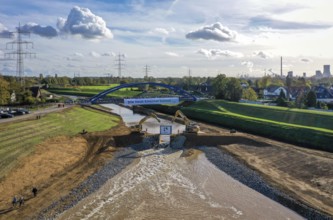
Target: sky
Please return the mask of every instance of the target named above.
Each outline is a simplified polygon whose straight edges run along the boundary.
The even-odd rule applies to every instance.
[[[80,0],[76,1],[66,0],[0,0],[0,73],[8,75],[16,75],[16,60],[6,60],[6,58],[16,58],[7,54],[15,51],[15,48],[8,47],[7,43],[17,41],[15,32],[20,23],[22,32],[30,32],[30,36],[24,35],[22,40],[33,42],[33,46],[23,47],[24,51],[36,53],[36,57],[24,59],[24,68],[26,76],[50,75],[67,76],[71,77],[75,75],[86,76],[119,76],[115,61],[120,58],[124,61],[121,76],[128,77],[143,77],[145,73],[144,66],[149,66],[149,76],[160,77],[208,76],[213,77],[220,73],[236,77],[243,75],[254,77],[260,77],[266,74],[280,74],[280,57],[283,56],[283,73],[290,71],[299,76],[306,72],[308,77],[314,75],[316,70],[323,70],[323,64],[333,65],[333,25],[332,0],[326,0],[205,0]]]

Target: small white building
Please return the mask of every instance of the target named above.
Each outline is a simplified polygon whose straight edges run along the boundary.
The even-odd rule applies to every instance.
[[[287,91],[284,87],[280,86],[269,86],[269,87],[263,90],[263,94],[265,99],[269,99],[278,98],[281,92],[281,90],[283,91],[286,97],[287,97]]]
[[[11,103],[15,103],[16,101],[16,96],[15,91],[13,91],[10,97],[10,99]]]

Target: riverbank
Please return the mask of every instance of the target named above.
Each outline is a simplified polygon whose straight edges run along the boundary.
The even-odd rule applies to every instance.
[[[292,210],[299,214],[307,219],[317,219],[328,220],[332,218],[332,216],[322,213],[317,210],[306,205],[302,202],[295,199],[291,197],[285,193],[274,187],[267,181],[256,171],[249,168],[233,157],[227,151],[213,147],[199,147],[198,149],[204,152],[209,161],[219,168],[221,170],[240,182],[249,187]]]
[[[331,168],[333,165],[333,154],[331,153],[307,149],[257,136],[239,132],[232,134],[228,131],[221,128],[204,124],[200,124],[203,131],[207,132],[198,135],[188,134],[186,144],[187,147],[198,146],[208,146],[217,147],[225,153],[232,157],[248,169],[256,171],[269,186],[278,190],[299,203],[304,205],[325,215],[333,216],[333,189],[332,185],[333,177],[333,171]],[[227,173],[232,176],[233,172],[238,173],[231,168]],[[224,171],[224,167],[220,168]]]
[[[195,160],[202,151],[209,161],[221,170],[245,185],[257,191],[271,199],[283,205],[308,219],[331,219],[332,216],[323,213],[307,205],[303,202],[296,199],[288,195],[287,191],[281,190],[273,185],[270,181],[266,179],[257,171],[250,168],[236,157],[222,147],[209,147],[205,146],[190,148],[181,148],[185,142],[185,138],[182,136],[178,136],[173,142],[172,146],[175,151],[180,150],[184,152],[179,157],[186,157],[190,160]],[[137,158],[137,152],[151,148],[155,145],[156,139],[157,138],[152,137],[148,138],[144,138],[142,143],[133,145],[130,147],[122,148],[117,152],[109,163],[99,171],[88,178],[88,180],[72,191],[69,195],[54,203],[39,215],[37,219],[53,218],[63,212],[77,204],[81,199],[96,191],[109,179],[113,177]]]
[[[56,201],[37,215],[36,219],[52,219],[75,205],[81,200],[97,190],[108,180],[117,174],[134,160],[136,152],[130,148],[123,148],[116,151],[114,155],[112,160],[110,161],[99,170],[90,176],[82,183],[77,187],[70,191],[68,195],[61,197],[60,200]]]
[[[192,134],[186,135],[186,141],[180,135],[177,142],[187,147],[183,156],[190,156],[189,160],[196,160],[197,151],[188,150],[200,146],[215,146],[198,149],[206,153],[207,158],[220,169],[227,173],[231,176],[263,194],[283,204],[288,207],[295,206],[298,211],[303,209],[305,203],[305,211],[300,212],[305,217],[316,217],[329,220],[329,215],[325,215],[310,207],[314,207],[319,210],[326,210],[333,207],[330,203],[331,193],[330,182],[316,182],[312,180],[320,178],[332,179],[333,175],[331,169],[327,170],[333,163],[333,154],[309,150],[243,133],[230,134],[228,130],[205,124],[200,124],[203,133],[198,135]],[[52,176],[48,180],[48,185],[42,186],[39,196],[28,200],[25,206],[19,209],[11,210],[4,215],[0,215],[0,219],[11,219],[26,218],[31,219],[33,215],[37,219],[53,218],[76,204],[83,198],[100,188],[107,180],[114,176],[131,163],[136,157],[136,152],[153,147],[155,139],[147,139],[142,143],[142,137],[138,134],[131,134],[128,128],[121,122],[119,126],[108,131],[91,133],[83,135],[89,146],[84,158],[72,168]],[[309,185],[315,190],[309,194],[306,188],[303,193],[299,195],[299,186]],[[316,203],[312,200],[308,201],[305,196],[312,198],[317,198],[323,201],[326,197],[326,205]],[[289,174],[288,180],[290,189],[285,188],[286,176],[281,174]],[[280,164],[286,164],[285,169],[274,169]],[[291,160],[294,165],[288,169]],[[301,176],[306,172],[311,176]],[[299,182],[289,182],[295,179]],[[328,192],[328,197],[322,194]],[[316,160],[312,160],[315,154]],[[304,162],[307,166],[301,166]],[[180,149],[179,145],[174,147]],[[72,142],[71,147],[75,147]],[[325,212],[330,213],[329,209]],[[276,157],[279,152],[280,156]],[[287,202],[283,201],[287,198]]]
[[[21,190],[13,195],[24,195],[25,203],[22,207],[12,208],[10,202],[10,196],[7,201],[1,203],[2,207],[0,215],[0,219],[32,219],[37,218],[39,213],[43,210],[47,209],[54,201],[63,201],[57,205],[67,208],[68,202],[62,199],[71,194],[72,190],[77,188],[83,192],[87,190],[82,188],[82,182],[91,178],[109,162],[115,155],[119,155],[114,137],[119,136],[125,136],[130,133],[129,129],[121,122],[118,126],[103,132],[92,132],[69,139],[67,145],[59,138],[53,139],[54,145],[50,144],[50,141],[45,142],[43,146],[48,146],[55,149],[49,152],[45,151],[46,148],[33,154],[24,159],[21,163],[22,165],[11,171],[11,175],[15,175],[15,181],[24,179],[24,183],[31,182],[35,182],[38,189],[37,197],[33,197],[31,191],[32,184],[27,184],[23,191]],[[10,176],[1,181],[2,186],[13,183]],[[34,170],[38,171],[37,176],[37,180],[32,174]],[[2,189],[2,196],[9,194]],[[74,152],[66,154],[66,149]],[[116,162],[121,164],[123,160],[121,159]],[[72,158],[72,163],[69,163],[69,158]],[[81,148],[77,143],[82,143]],[[45,157],[45,153],[51,157]],[[32,161],[37,161],[37,165]],[[53,166],[53,172],[50,171]],[[76,197],[77,200],[82,197]],[[81,140],[79,142],[74,140]]]
[[[71,190],[69,194],[60,198],[60,200],[54,202],[48,207],[40,212],[36,218],[37,219],[51,219],[55,218],[62,213],[67,210],[74,206],[81,200],[97,190],[103,185],[110,179],[119,173],[125,168],[133,162],[138,156],[137,152],[143,150],[149,149],[153,147],[156,141],[154,137],[150,137],[142,139],[134,134],[132,137],[132,141],[137,142],[141,139],[140,143],[134,144],[131,145],[128,141],[129,146],[125,147],[121,147],[116,150],[111,160],[105,164],[102,168],[90,176],[83,182],[77,187]],[[119,142],[118,146],[122,146],[124,138],[128,140],[129,136],[126,137],[120,137],[116,142]]]

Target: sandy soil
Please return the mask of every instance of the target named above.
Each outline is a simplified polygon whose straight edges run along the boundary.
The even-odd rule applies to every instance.
[[[303,148],[288,144],[253,135],[237,132],[236,134],[232,134],[227,130],[222,129],[207,125],[201,124],[201,128],[205,132],[198,135],[192,134],[187,134],[187,146],[192,147],[193,145],[220,146],[220,148],[233,155],[248,166],[262,174],[267,181],[274,186],[292,196],[296,199],[302,201],[311,207],[333,216],[333,153],[319,151]]]
[[[36,147],[36,151],[28,156],[22,159],[18,164],[0,183],[0,219],[29,219],[34,216],[47,207],[54,201],[58,200],[63,196],[68,194],[71,189],[78,185],[90,175],[95,172],[107,162],[111,158],[116,146],[114,136],[128,135],[131,131],[122,123],[109,131],[89,133],[71,138],[65,137],[58,137],[47,140]],[[21,207],[12,208],[11,202],[13,195],[24,196],[25,200],[25,204]],[[37,187],[38,191],[37,197],[33,197],[31,191],[33,186]]]
[[[26,198],[31,197],[31,190],[33,186],[40,186],[47,182],[49,178],[62,171],[67,167],[71,166],[83,159],[88,148],[86,140],[82,137],[76,137],[72,138],[64,137],[56,137],[37,146],[35,152],[19,161],[15,169],[6,176],[4,181],[0,182],[0,190],[2,196],[1,203],[2,204],[10,205],[10,198],[14,195],[22,195]]]
[[[254,169],[259,171],[272,185],[287,192],[287,194],[291,195],[295,198],[304,202],[310,206],[333,216],[333,155],[328,153],[324,153],[316,151],[299,149],[297,147],[278,144],[274,144],[264,147],[255,147],[247,145],[237,145],[221,146],[226,150],[240,159]]]

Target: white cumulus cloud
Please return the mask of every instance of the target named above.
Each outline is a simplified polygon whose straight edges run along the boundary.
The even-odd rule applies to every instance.
[[[9,31],[1,22],[0,25],[0,38],[9,38],[14,37],[14,33]]]
[[[186,36],[187,39],[196,39],[213,40],[222,42],[226,42],[235,41],[238,35],[236,31],[231,30],[227,27],[223,26],[220,22],[218,22],[211,25],[205,26],[197,30],[189,32]]]
[[[113,35],[110,29],[107,28],[106,23],[102,18],[94,14],[87,8],[82,8],[75,6],[70,12],[67,19],[61,18],[58,19],[57,26],[62,33],[64,33],[83,36],[81,37],[85,38],[90,39],[113,38]]]
[[[208,49],[210,50],[204,49],[200,49],[197,53],[201,54],[207,57],[208,58],[212,58],[212,59],[223,56],[224,57],[241,58],[245,56],[242,53],[230,51],[229,50],[213,49]]]
[[[169,31],[163,28],[155,28],[153,32],[160,34],[167,35],[169,34]]]
[[[25,32],[30,32],[37,35],[44,37],[50,38],[58,36],[58,33],[56,29],[50,26],[46,26],[44,27],[38,24],[34,23],[28,23],[21,27],[21,30]]]

